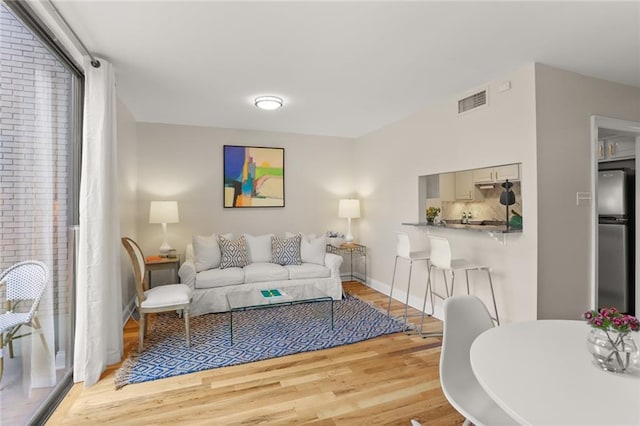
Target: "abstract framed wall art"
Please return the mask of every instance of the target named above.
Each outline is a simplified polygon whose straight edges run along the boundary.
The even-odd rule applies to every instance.
[[[224,208],[276,207],[285,207],[284,176],[284,148],[224,145],[223,160],[224,186],[223,190]]]

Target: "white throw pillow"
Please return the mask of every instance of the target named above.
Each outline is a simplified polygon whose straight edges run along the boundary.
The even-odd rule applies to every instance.
[[[300,248],[301,260],[304,263],[312,263],[320,265],[324,265],[324,260],[326,249],[326,241],[323,235],[317,239],[315,234],[307,234],[307,235],[300,233],[297,234],[286,232],[284,237],[289,238],[298,235],[302,235]]]
[[[301,246],[300,250],[301,254],[301,259],[303,263],[311,263],[320,265],[324,265],[324,261],[326,250],[326,243],[324,237],[321,237],[312,239],[303,238],[301,241]]]
[[[263,262],[271,262],[272,254],[271,238],[274,234],[269,234],[257,236],[247,235],[249,234],[243,234],[247,244],[247,249],[250,263]]]
[[[192,241],[194,253],[194,260],[196,272],[200,272],[204,270],[218,268],[221,260],[221,253],[218,242],[218,237],[215,233],[210,236],[193,236]],[[228,239],[233,239],[233,235],[229,233],[230,234],[223,234],[224,237]]]

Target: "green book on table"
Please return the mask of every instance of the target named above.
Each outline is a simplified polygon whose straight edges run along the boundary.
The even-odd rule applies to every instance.
[[[271,289],[269,290],[261,290],[261,295],[262,293],[263,297],[269,298],[270,297],[277,297],[282,295],[280,291],[277,289]]]

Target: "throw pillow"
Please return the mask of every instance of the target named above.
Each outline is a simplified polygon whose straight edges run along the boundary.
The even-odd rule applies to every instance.
[[[299,265],[302,263],[300,254],[301,236],[297,235],[293,237],[284,239],[273,235],[271,242],[272,246],[272,263],[276,263],[280,265]]]
[[[243,234],[247,244],[249,263],[264,262],[271,262],[272,252],[271,240],[272,234],[261,235],[259,236],[254,236],[246,234]]]
[[[313,239],[302,239],[300,253],[301,251],[301,258],[302,262],[307,263],[312,263],[321,265],[325,264],[324,260],[326,251],[326,242],[324,237]]]
[[[300,250],[301,254],[301,261],[304,263],[312,263],[321,265],[325,264],[324,260],[326,249],[326,240],[324,236],[317,238],[315,234],[294,234],[289,232],[285,232],[285,237],[289,238],[295,235],[301,235],[301,246]]]
[[[221,253],[218,243],[217,234],[214,233],[210,236],[193,236],[192,241],[194,253],[194,260],[196,271],[197,272],[210,269],[219,268]],[[228,239],[232,239],[233,238],[232,234],[224,234],[223,236]]]
[[[239,267],[241,268],[249,264],[246,246],[246,241],[243,235],[238,240],[230,240],[222,236],[218,236],[218,241],[221,252],[220,269],[224,269],[232,267]]]

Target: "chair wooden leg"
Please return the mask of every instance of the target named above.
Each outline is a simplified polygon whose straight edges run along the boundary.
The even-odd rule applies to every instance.
[[[145,314],[141,312],[139,314],[140,318],[139,329],[139,337],[138,352],[142,353],[143,347],[143,342],[145,334],[146,324],[146,319],[145,321],[146,314]]]
[[[6,343],[4,344],[8,345],[9,349],[10,358],[13,359],[14,357],[13,337],[18,330],[20,329],[21,325],[18,325],[10,330],[7,334],[6,337]]]
[[[183,311],[184,318],[185,322],[186,338],[187,347],[191,347],[190,336],[190,324],[189,319],[190,321],[190,316],[189,307],[187,306]]]
[[[14,357],[13,339],[9,336],[8,337],[7,342],[9,349],[9,354],[11,359],[15,358]]]
[[[45,337],[37,316],[34,316],[33,320],[32,321],[33,327],[38,333],[40,337],[42,343],[45,350],[49,355],[49,349]]]

